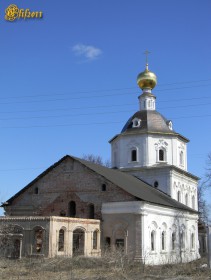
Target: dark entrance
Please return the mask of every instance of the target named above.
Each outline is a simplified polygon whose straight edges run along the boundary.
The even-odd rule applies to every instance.
[[[73,233],[73,256],[84,255],[84,246],[85,234],[83,230],[81,229],[76,229]]]
[[[13,248],[12,257],[15,258],[20,258],[20,243],[21,245],[20,239],[15,239],[13,244]]]

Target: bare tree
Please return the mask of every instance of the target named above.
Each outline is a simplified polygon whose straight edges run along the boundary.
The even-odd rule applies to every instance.
[[[209,207],[205,198],[206,191],[210,189],[211,191],[211,153],[209,153],[207,158],[206,165],[207,165],[204,177],[203,178],[200,182],[198,188],[198,202],[199,216],[201,220],[207,224],[208,223],[208,219]]]
[[[209,211],[207,203],[205,199],[205,193],[207,189],[206,184],[202,181],[201,180],[198,186],[198,205],[199,217],[201,221],[207,223],[208,221],[208,213]]]
[[[102,157],[98,155],[89,154],[85,155],[85,153],[82,158],[85,160],[101,165],[106,167],[110,167],[111,165],[110,160],[106,160],[104,161]]]

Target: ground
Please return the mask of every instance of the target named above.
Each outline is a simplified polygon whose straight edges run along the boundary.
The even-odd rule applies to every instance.
[[[109,280],[113,279],[118,280],[141,280],[139,279],[148,280],[211,280],[211,270],[208,268],[202,268],[201,265],[207,263],[206,259],[201,259],[197,261],[186,264],[155,266],[144,266],[137,263],[129,263],[122,255],[114,256],[106,255],[102,258],[97,259],[95,258],[89,258],[79,257],[71,259],[67,258],[45,259],[41,258],[37,259],[26,259],[16,260],[0,259],[0,280],[33,280],[37,279],[48,280],[48,279],[55,280]]]

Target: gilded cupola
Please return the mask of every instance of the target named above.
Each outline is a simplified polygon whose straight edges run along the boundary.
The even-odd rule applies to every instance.
[[[146,89],[150,89],[151,90],[156,86],[157,82],[157,78],[155,74],[153,72],[149,71],[148,67],[148,63],[146,63],[146,66],[145,71],[140,73],[137,77],[137,83],[142,90]]]

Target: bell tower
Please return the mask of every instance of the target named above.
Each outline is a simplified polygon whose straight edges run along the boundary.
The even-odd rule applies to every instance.
[[[187,171],[187,147],[188,139],[174,130],[172,121],[167,119],[156,110],[156,97],[152,92],[157,83],[157,78],[155,74],[149,70],[147,55],[150,52],[146,52],[146,61],[145,70],[137,76],[137,83],[143,93],[138,97],[139,103],[139,110],[131,116],[125,124],[120,134],[115,135],[110,141],[111,147],[111,151],[112,167],[131,174],[145,181],[151,185],[170,195],[173,198],[197,210],[197,184],[198,178]]]

